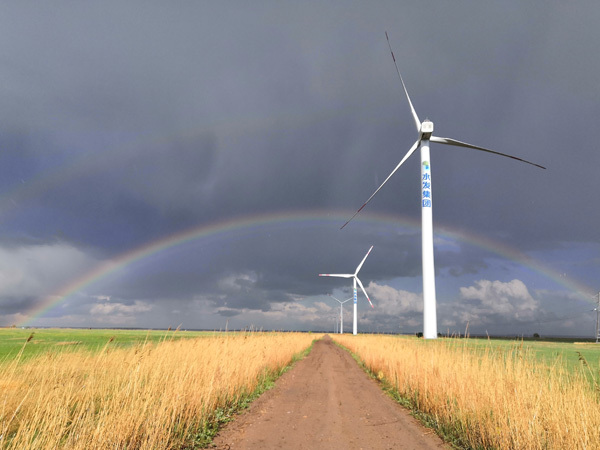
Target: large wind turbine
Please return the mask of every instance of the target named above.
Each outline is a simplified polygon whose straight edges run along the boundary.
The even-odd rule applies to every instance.
[[[421,181],[422,235],[422,269],[424,306],[423,311],[424,317],[423,334],[426,339],[437,339],[436,297],[435,290],[432,217],[432,187],[430,157],[429,142],[444,144],[469,148],[511,158],[544,169],[545,167],[520,158],[463,142],[453,139],[433,136],[433,123],[427,119],[421,122],[412,104],[399,70],[386,31],[386,37],[395,66],[409,104],[419,137],[400,162],[380,186],[358,210],[341,228],[343,228],[356,216],[387,182],[404,162],[420,147],[421,159]]]
[[[319,274],[319,276],[337,277],[346,278],[353,278],[353,294],[354,306],[353,329],[353,335],[357,335],[357,281],[360,286],[364,294],[373,309],[373,305],[368,296],[361,281],[360,280],[357,275],[372,249],[373,247],[372,245],[367,253],[359,265],[358,265],[354,274]]]
[[[329,294],[329,296],[340,303],[340,327],[339,334],[343,334],[343,304],[352,299],[352,297],[344,301],[342,301],[333,296],[334,295]]]

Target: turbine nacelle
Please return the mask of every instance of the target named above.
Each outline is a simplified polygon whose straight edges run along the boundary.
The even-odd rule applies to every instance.
[[[419,130],[419,140],[428,140],[430,139],[434,129],[434,124],[429,119],[425,119],[422,123]]]

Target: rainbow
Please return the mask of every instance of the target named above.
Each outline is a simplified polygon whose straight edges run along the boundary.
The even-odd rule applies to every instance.
[[[99,264],[93,269],[78,278],[71,281],[53,294],[42,299],[31,309],[24,314],[25,318],[19,322],[19,326],[24,326],[43,316],[47,312],[63,302],[72,295],[112,274],[117,272],[137,262],[166,250],[194,241],[211,237],[225,238],[229,235],[252,232],[266,226],[282,224],[307,225],[325,224],[331,226],[342,224],[351,214],[344,211],[292,211],[237,217],[206,225],[190,228],[145,244],[121,254],[116,257]],[[472,233],[466,234],[462,231],[441,225],[436,225],[434,231],[436,236],[473,245],[491,253],[525,266],[537,272],[581,296],[588,300],[595,292],[592,288],[565,275],[545,265],[515,248]],[[376,214],[366,214],[354,221],[365,223],[376,223],[397,226],[416,232],[420,231],[420,221],[399,215],[375,213]]]

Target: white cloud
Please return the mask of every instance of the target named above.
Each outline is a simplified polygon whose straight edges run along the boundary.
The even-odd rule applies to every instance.
[[[423,312],[423,304],[422,295],[403,290],[399,290],[387,285],[381,285],[375,282],[370,282],[367,291],[371,296],[378,310],[391,315],[399,315],[411,312]]]
[[[339,309],[323,302],[317,301],[309,304],[298,302],[285,302],[272,304],[270,311],[263,311],[245,308],[241,309],[232,309],[225,307],[221,307],[217,310],[221,313],[232,312],[230,325],[236,324],[243,327],[251,325],[262,327],[275,328],[294,328],[299,324],[306,329],[323,329],[324,326],[329,325],[337,316]]]
[[[314,304],[316,308],[324,312],[331,312],[333,309],[333,307],[323,302],[315,302]]]
[[[331,307],[322,302],[317,302],[313,303],[308,306],[302,303],[286,302],[284,303],[272,304],[272,309],[263,313],[258,313],[269,318],[274,318],[287,319],[291,318],[303,322],[310,322],[322,320],[324,314],[330,314],[332,310]]]
[[[90,310],[90,313],[95,320],[99,323],[122,324],[130,324],[136,319],[136,315],[151,311],[153,306],[145,302],[137,300],[134,303],[129,305],[115,302],[106,302],[93,305]]]
[[[256,283],[257,279],[256,273],[252,272],[248,272],[246,273],[239,273],[225,276],[218,281],[218,287],[223,290],[227,292],[242,292],[250,287]]]
[[[507,328],[518,323],[522,323],[537,320],[540,313],[540,302],[531,295],[526,285],[521,280],[515,279],[507,282],[484,280],[479,280],[471,286],[461,287],[459,297],[453,302],[449,303],[438,300],[437,308],[438,324],[441,329],[463,327],[468,323],[473,327],[490,326],[494,325],[503,328]],[[375,311],[368,310],[360,318],[359,323],[373,327],[382,324],[401,327],[401,329],[420,327],[422,323],[423,300],[421,294],[398,289],[388,285],[381,285],[375,282],[371,282],[367,289],[372,298],[375,305]]]
[[[146,312],[151,310],[152,306],[142,301],[136,300],[133,305],[128,305],[120,303],[105,303],[93,305],[90,311],[93,314],[107,315],[122,314],[133,314],[141,312]]]
[[[511,332],[517,326],[537,321],[542,313],[540,302],[531,295],[526,285],[520,280],[514,279],[508,282],[485,280],[476,281],[472,286],[461,287],[459,297],[455,302],[447,303],[438,303],[438,322],[441,330],[459,328],[464,330],[468,323],[470,329],[480,333],[487,329],[495,333]]]
[[[535,314],[540,305],[538,301],[533,298],[529,292],[525,284],[519,280],[515,279],[509,282],[482,280],[477,281],[474,286],[460,288],[460,296],[462,300],[472,301],[468,306],[473,306],[473,310],[480,316],[487,314],[493,315],[497,314],[509,319],[520,320],[531,320],[535,318]]]

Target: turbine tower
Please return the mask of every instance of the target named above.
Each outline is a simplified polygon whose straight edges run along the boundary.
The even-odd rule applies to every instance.
[[[353,294],[354,306],[353,329],[353,335],[357,335],[357,281],[360,286],[364,294],[373,309],[373,305],[366,292],[362,283],[357,275],[372,249],[373,247],[372,245],[367,253],[359,265],[358,265],[354,274],[319,274],[319,276],[335,277],[348,278],[353,278]]]
[[[386,32],[386,37],[395,66],[409,104],[418,134],[418,138],[400,162],[379,187],[358,210],[341,228],[345,227],[370,201],[394,174],[403,163],[420,147],[421,159],[421,177],[420,181],[422,222],[422,266],[424,313],[423,335],[427,339],[437,339],[436,295],[435,286],[433,242],[432,209],[432,187],[429,143],[433,142],[441,144],[464,147],[510,158],[533,165],[540,168],[545,169],[545,167],[529,161],[513,156],[463,142],[453,139],[433,136],[434,127],[432,122],[427,119],[421,122],[414,108],[399,70]]]
[[[343,304],[352,299],[352,297],[344,301],[342,301],[330,294],[328,294],[329,296],[340,303],[340,325],[339,334],[343,334]]]

